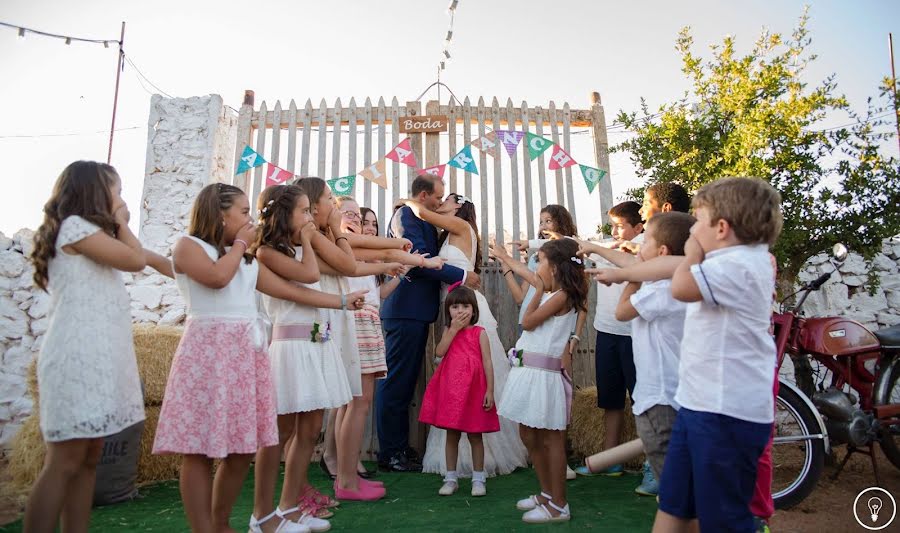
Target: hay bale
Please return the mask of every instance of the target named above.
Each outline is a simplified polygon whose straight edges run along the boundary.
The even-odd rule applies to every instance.
[[[151,454],[161,407],[148,405],[145,409],[145,418],[144,429],[140,447],[140,456],[138,462],[138,484],[144,484],[158,481],[176,479],[179,475],[181,460],[181,456],[176,454],[158,455]]]
[[[30,487],[36,480],[43,466],[46,450],[39,425],[39,418],[36,411],[26,418],[21,428],[14,438],[12,444],[12,449],[9,462],[9,473],[13,484],[19,487]]]
[[[575,391],[572,404],[571,422],[568,429],[568,436],[573,451],[582,456],[588,456],[602,451],[605,434],[605,428],[603,420],[604,410],[597,407],[597,392],[596,387],[585,387]],[[620,441],[622,443],[638,438],[636,431],[633,415],[630,408],[626,407],[624,425]],[[645,457],[643,455],[625,464],[626,469],[639,469]]]
[[[160,406],[162,402],[169,372],[173,358],[183,332],[183,328],[170,326],[140,325],[133,328],[134,344],[139,374],[144,388],[144,401],[146,406]]]
[[[37,412],[39,408],[39,399],[37,375],[37,357],[34,357],[29,364],[26,373],[26,379],[27,391],[33,401],[33,405],[32,412]]]

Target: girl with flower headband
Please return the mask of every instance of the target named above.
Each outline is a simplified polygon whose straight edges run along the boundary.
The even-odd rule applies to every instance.
[[[499,415],[519,423],[522,438],[529,451],[540,485],[541,494],[518,501],[517,508],[526,511],[522,519],[529,523],[543,523],[569,520],[570,514],[566,496],[566,473],[565,430],[568,422],[572,391],[571,374],[571,357],[566,360],[562,356],[579,311],[584,311],[589,288],[582,261],[577,257],[578,243],[570,238],[546,242],[538,252],[539,261],[535,281],[538,295],[529,304],[523,320],[524,331],[510,354],[512,368],[498,408]],[[515,269],[528,270],[523,264],[516,264]]]
[[[435,352],[442,359],[426,388],[418,420],[446,432],[444,453],[446,468],[444,482],[438,493],[443,496],[453,495],[458,489],[457,463],[461,434],[466,433],[471,452],[473,473],[471,495],[477,497],[486,495],[485,452],[482,434],[499,432],[500,424],[494,401],[494,377],[491,348],[485,328],[478,326],[480,308],[474,291],[455,282],[444,301],[446,326]]]
[[[311,240],[317,232],[310,213],[309,197],[297,185],[277,185],[265,189],[259,197],[260,227],[257,239],[252,248],[259,261],[281,277],[307,290],[310,296],[303,302],[285,300],[277,297],[263,296],[263,302],[273,325],[269,356],[275,390],[279,443],[257,452],[254,514],[250,518],[250,531],[266,531],[265,523],[276,516],[282,523],[279,530],[301,531],[303,526],[313,531],[326,531],[331,525],[323,517],[331,512],[319,507],[322,499],[308,481],[307,472],[322,423],[324,409],[340,407],[350,401],[351,394],[343,363],[331,337],[330,323],[322,318],[318,308],[359,309],[363,305],[365,290],[339,296],[322,292],[319,283],[319,268]],[[287,447],[285,475],[278,507],[272,507],[281,456],[289,439],[293,443]]]
[[[481,272],[481,244],[477,224],[475,207],[471,200],[456,193],[450,193],[436,211],[430,211],[417,201],[403,200],[416,216],[429,223],[444,230],[440,237],[441,246],[439,256],[447,263],[467,271]],[[526,451],[514,423],[501,417],[501,431],[484,436],[487,462],[485,472],[489,475],[500,475],[510,473],[519,467],[527,466]],[[509,370],[504,354],[504,348],[497,332],[497,323],[482,292],[474,291],[478,310],[477,325],[484,329],[489,341],[493,372],[493,380],[498,403],[501,399],[501,392],[504,388]],[[429,433],[423,463],[423,472],[447,474],[453,470],[445,462],[445,442],[448,433],[439,428],[433,428]],[[458,462],[456,470],[461,476],[475,475],[476,471],[469,443],[463,440],[460,444]]]
[[[177,241],[173,256],[173,265],[177,286],[188,306],[186,326],[170,370],[153,448],[156,454],[178,453],[183,455],[180,484],[185,511],[192,531],[227,531],[229,517],[253,455],[262,448],[277,444],[276,405],[264,330],[256,304],[256,291],[278,298],[308,305],[339,305],[339,301],[316,299],[317,291],[289,284],[246,252],[257,233],[251,220],[249,200],[241,189],[227,184],[211,184],[200,191],[192,209],[188,235]],[[223,460],[212,479],[212,458]]]

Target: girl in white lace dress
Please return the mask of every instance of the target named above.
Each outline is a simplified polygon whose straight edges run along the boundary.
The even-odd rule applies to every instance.
[[[33,487],[26,509],[24,527],[26,531],[54,531],[61,516],[64,530],[87,530],[94,489],[95,471],[104,438],[143,420],[144,410],[132,338],[129,297],[119,271],[140,271],[146,266],[146,259],[141,245],[128,228],[129,211],[121,197],[121,181],[113,167],[100,163],[79,160],[69,165],[58,178],[44,210],[45,218],[35,236],[33,256],[35,285],[50,293],[49,325],[39,354],[37,375],[40,394],[40,424],[47,451],[43,468]]]

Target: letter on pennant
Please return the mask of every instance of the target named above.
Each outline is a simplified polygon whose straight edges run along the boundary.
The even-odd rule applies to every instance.
[[[589,192],[592,193],[594,189],[601,179],[606,175],[606,171],[584,165],[579,165],[583,175],[584,180]]]
[[[410,166],[416,167],[417,163],[415,155],[412,150],[410,137],[406,139],[393,148],[389,153],[385,155],[385,158]]]
[[[474,160],[471,154],[471,145],[467,145],[448,162],[449,165],[477,175],[478,174],[476,165],[475,165]]]
[[[558,145],[554,145],[554,150],[549,163],[548,168],[551,170],[557,170],[577,164],[575,160],[573,160],[569,154]]]
[[[387,183],[385,173],[386,159],[382,159],[369,167],[358,173],[358,175],[376,184],[385,189],[387,188]]]
[[[266,187],[284,184],[293,176],[293,174],[270,163],[268,163],[266,178]]]
[[[333,179],[326,182],[333,192],[334,194],[342,196],[352,195],[354,189],[356,176],[354,175],[351,175]]]
[[[509,130],[495,130],[494,132],[505,147],[510,157],[514,157],[518,145],[524,135],[525,132]]]
[[[475,147],[493,157],[495,157],[499,154],[497,137],[496,136],[496,132],[492,131],[470,143]]]
[[[418,174],[420,176],[433,176],[442,179],[444,175],[446,164],[440,164],[432,167],[421,169]]]
[[[538,157],[551,146],[553,145],[552,141],[532,133],[528,132],[526,135],[526,142],[528,147],[529,157],[531,161]]]
[[[260,166],[266,162],[261,155],[254,150],[248,145],[247,145],[242,153],[238,167],[236,171],[236,175],[245,172],[250,169]]]

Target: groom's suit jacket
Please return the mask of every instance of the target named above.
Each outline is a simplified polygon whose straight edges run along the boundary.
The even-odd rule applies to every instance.
[[[445,264],[441,270],[428,269],[416,267],[410,270],[407,275],[411,281],[401,280],[400,284],[382,304],[381,311],[381,319],[411,319],[430,323],[436,320],[439,308],[441,282],[451,284],[462,280],[465,274],[464,270]],[[408,206],[404,206],[394,212],[387,230],[387,237],[405,238],[411,241],[413,250],[423,253],[427,252],[433,257],[438,255],[438,234],[434,226],[416,217]]]

